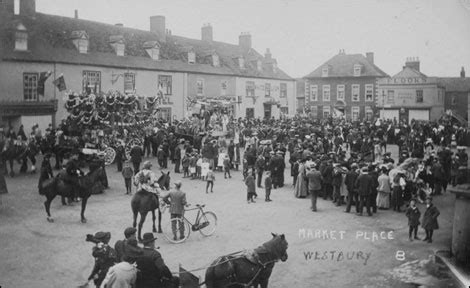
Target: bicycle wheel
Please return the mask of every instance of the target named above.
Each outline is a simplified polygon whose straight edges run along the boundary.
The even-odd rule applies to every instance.
[[[204,236],[210,236],[215,232],[217,225],[217,217],[214,212],[207,211],[202,214],[198,219],[197,223],[203,228],[199,229],[199,232]]]
[[[191,231],[191,227],[190,226],[187,222],[180,218],[174,218],[169,220],[163,229],[163,234],[166,239],[170,242],[176,244],[184,242],[189,236]],[[173,232],[173,227],[175,228],[174,230]]]

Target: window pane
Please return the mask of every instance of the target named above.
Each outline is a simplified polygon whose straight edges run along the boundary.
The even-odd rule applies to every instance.
[[[101,90],[101,73],[98,71],[83,71],[83,91],[87,94],[98,94]]]
[[[132,93],[135,89],[135,74],[133,73],[125,73],[124,76],[124,92],[127,93]]]
[[[285,83],[281,83],[280,86],[280,97],[283,98],[287,97],[287,84]]]
[[[265,86],[265,97],[270,97],[271,95],[271,87],[270,83],[266,83]]]

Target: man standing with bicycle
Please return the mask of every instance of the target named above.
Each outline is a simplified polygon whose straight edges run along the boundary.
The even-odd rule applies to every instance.
[[[175,183],[175,189],[171,191],[161,199],[166,203],[170,205],[170,209],[169,210],[171,215],[172,223],[172,230],[175,242],[178,239],[177,234],[177,230],[176,223],[179,221],[173,221],[173,219],[177,218],[181,219],[179,230],[180,234],[180,239],[184,239],[184,232],[185,234],[184,227],[182,217],[184,213],[184,208],[187,204],[185,192],[181,191],[182,182],[178,180]]]

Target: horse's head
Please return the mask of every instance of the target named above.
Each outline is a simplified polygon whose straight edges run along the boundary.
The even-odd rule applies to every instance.
[[[161,189],[169,190],[170,186],[170,172],[164,173],[162,170],[161,173],[162,174],[157,181]]]
[[[274,254],[277,259],[279,259],[284,262],[288,259],[287,249],[288,247],[288,243],[286,239],[284,234],[279,234],[271,233],[273,237],[274,238],[267,242],[262,246],[265,246],[267,250],[271,250],[269,251]]]

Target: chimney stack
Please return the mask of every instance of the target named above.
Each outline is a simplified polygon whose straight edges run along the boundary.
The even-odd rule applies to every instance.
[[[3,13],[12,15],[15,13],[14,4],[14,0],[5,0],[0,3],[0,14]]]
[[[165,20],[165,16],[159,15],[155,16],[151,16],[150,19],[150,31],[154,33],[158,34],[161,40],[164,41],[166,40],[166,31]]]
[[[269,48],[267,48],[265,54],[265,60],[267,60],[267,61],[272,59],[272,55]]]
[[[20,15],[28,16],[30,17],[34,17],[36,13],[36,0],[20,0],[20,8],[19,6]]]
[[[419,72],[420,72],[420,61],[418,57],[408,57],[406,60],[405,67],[408,67],[413,69]]]
[[[374,64],[374,53],[372,52],[366,52],[366,58],[368,61],[369,62],[372,64]]]
[[[239,46],[245,50],[250,50],[252,46],[252,41],[251,34],[248,32],[242,32],[239,37]]]
[[[211,42],[213,41],[213,31],[212,27],[210,23],[207,23],[206,25],[205,23],[201,29],[201,39],[202,41]]]
[[[461,69],[460,76],[461,78],[465,78],[466,77],[465,72],[465,70],[463,66]]]
[[[80,18],[78,16],[78,11],[76,8],[74,11],[74,18],[76,19]]]

